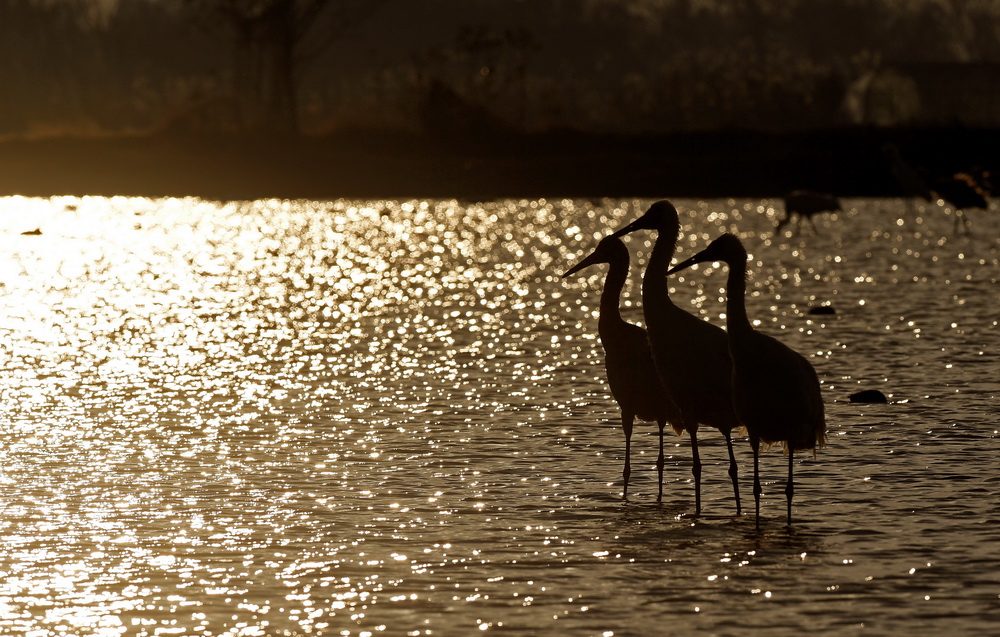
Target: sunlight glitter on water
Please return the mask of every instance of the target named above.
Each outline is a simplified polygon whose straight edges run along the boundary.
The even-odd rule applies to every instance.
[[[559,275],[604,235],[640,213],[648,202],[607,200],[236,202],[222,204],[190,199],[0,198],[0,327],[3,337],[0,554],[0,625],[5,632],[37,634],[452,634],[544,628],[549,634],[643,634],[672,621],[685,632],[767,628],[778,634],[909,626],[918,632],[948,619],[974,632],[997,618],[997,538],[989,503],[997,500],[995,395],[998,226],[995,212],[974,216],[973,238],[951,236],[951,219],[929,205],[906,217],[904,202],[856,200],[809,231],[771,236],[781,201],[681,201],[681,253],[690,255],[723,231],[737,231],[753,254],[747,309],[760,326],[810,357],[823,379],[832,444],[797,467],[799,521],[791,532],[769,516],[763,535],[752,533],[752,519],[732,517],[721,440],[704,436],[706,516],[693,519],[687,438],[669,438],[664,505],[656,506],[653,428],[638,428],[633,453],[635,495],[621,502],[621,438],[617,412],[604,384],[596,322],[602,271],[564,282]],[[707,264],[672,280],[675,298],[709,321],[724,315],[724,279],[719,268]],[[639,270],[650,253],[650,237],[635,236],[625,315],[640,323]],[[765,456],[765,516],[781,509],[780,457]],[[867,387],[883,389],[893,405],[852,407],[846,396]],[[821,302],[837,307],[835,316],[808,315]],[[736,450],[747,476],[745,438]]]

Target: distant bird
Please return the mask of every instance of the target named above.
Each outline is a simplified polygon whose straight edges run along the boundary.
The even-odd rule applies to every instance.
[[[747,253],[739,239],[732,234],[723,234],[702,251],[671,269],[671,274],[697,263],[720,261],[728,264],[726,317],[729,349],[732,359],[732,401],[739,420],[748,432],[754,459],[754,490],[757,528],[760,526],[760,506],[759,453],[761,441],[767,445],[781,442],[789,457],[788,476],[785,490],[787,502],[787,521],[790,526],[793,491],[793,464],[795,451],[815,448],[825,444],[826,429],[823,405],[818,377],[812,365],[802,356],[777,340],[754,329],[747,317],[745,303],[747,264]]]
[[[701,512],[701,465],[697,436],[699,425],[704,424],[717,428],[725,436],[730,462],[729,474],[733,484],[738,516],[741,512],[738,482],[738,470],[732,444],[731,431],[740,426],[731,401],[731,365],[725,332],[720,328],[700,319],[677,307],[670,298],[666,275],[675,251],[680,227],[677,211],[669,201],[661,200],[651,205],[641,217],[611,235],[618,237],[643,229],[656,230],[658,234],[643,277],[642,288],[643,311],[654,363],[664,387],[680,412],[680,426],[674,426],[689,433],[691,439],[697,514]]]
[[[630,441],[635,418],[645,421],[655,421],[659,428],[659,452],[657,463],[659,481],[658,500],[662,499],[664,458],[663,439],[664,426],[668,422],[673,423],[676,433],[681,434],[679,415],[676,408],[661,384],[654,365],[645,329],[623,320],[619,308],[621,292],[627,278],[629,266],[629,252],[620,239],[608,237],[601,240],[594,251],[564,274],[565,278],[593,265],[606,263],[610,265],[601,296],[598,330],[605,353],[605,366],[611,393],[621,408],[621,418],[625,439],[624,485],[623,496],[627,498],[630,474]]]
[[[988,194],[970,174],[961,172],[936,179],[933,183],[933,192],[945,202],[951,205],[955,210],[955,227],[961,222],[965,231],[969,233],[970,223],[965,214],[965,210],[972,208],[986,209],[989,205]]]
[[[830,194],[807,190],[796,190],[788,193],[784,198],[785,208],[785,216],[780,220],[775,228],[775,234],[780,233],[783,227],[791,221],[796,215],[801,219],[808,221],[815,234],[816,230],[812,217],[816,214],[841,210],[841,204],[838,198]]]
[[[995,179],[991,170],[978,166],[974,166],[970,172],[974,179],[981,189],[990,197],[997,196],[1000,192],[1000,184]]]
[[[957,232],[960,222],[967,233],[971,225],[964,211],[971,208],[987,209],[989,203],[989,195],[992,185],[989,181],[989,171],[977,171],[975,177],[972,173],[958,172],[929,180],[923,175],[924,171],[915,169],[904,159],[895,144],[887,144],[881,148],[890,165],[890,169],[905,196],[924,199],[927,203],[939,199],[955,209],[954,227]]]
[[[904,197],[911,198],[919,198],[930,203],[933,199],[933,194],[928,186],[924,177],[903,158],[897,146],[891,143],[887,143],[882,148],[882,152],[889,164],[889,168]]]

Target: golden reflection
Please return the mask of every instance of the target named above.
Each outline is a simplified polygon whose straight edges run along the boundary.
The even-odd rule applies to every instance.
[[[0,198],[0,318],[3,397],[0,634],[466,634],[503,628],[515,632],[552,620],[562,632],[615,634],[660,625],[666,605],[710,623],[717,608],[752,609],[743,598],[787,600],[805,590],[825,590],[859,548],[839,517],[817,510],[809,537],[763,537],[758,552],[740,531],[740,520],[690,520],[679,507],[612,506],[601,500],[597,470],[613,453],[596,335],[587,330],[598,297],[586,282],[567,287],[555,277],[599,236],[643,208],[646,201],[548,199],[468,203],[446,200],[208,202],[194,199]],[[984,291],[996,282],[997,249],[945,239],[929,215],[862,227],[866,216],[847,211],[815,237],[758,241],[748,301],[764,324],[824,361],[826,391],[839,392],[870,378],[916,395],[914,422],[957,420],[953,412],[919,412],[938,398],[918,378],[930,366],[990,397],[973,364],[994,362],[989,340],[999,321],[974,314]],[[907,455],[925,466],[940,432],[894,439],[894,422],[865,431],[867,445],[848,445],[859,434],[841,408],[840,467],[863,468],[865,488],[888,488]],[[724,231],[766,237],[777,213],[770,200],[687,201],[678,251],[689,256]],[[702,275],[672,279],[673,295],[709,321],[723,321],[719,279]],[[852,479],[833,474],[808,485],[834,508],[859,490],[837,488]],[[888,292],[916,292],[923,285],[950,314],[887,302]],[[840,315],[836,328],[804,318],[804,308],[834,298]],[[625,290],[636,300],[651,242],[634,241],[635,274]],[[612,601],[641,598],[637,624],[615,622]],[[929,341],[937,347],[930,362],[898,361],[886,340],[910,353]],[[697,597],[676,598],[663,581],[687,584]],[[851,582],[852,602],[863,601],[865,582]],[[837,242],[853,223],[859,240]],[[909,554],[895,557],[909,569],[919,563]],[[865,562],[890,570],[880,553]],[[641,321],[637,302],[622,307]]]

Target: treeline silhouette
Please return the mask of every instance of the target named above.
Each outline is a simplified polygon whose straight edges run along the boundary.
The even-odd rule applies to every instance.
[[[171,128],[188,132],[228,132],[269,128],[320,133],[354,127],[454,134],[475,123],[498,122],[521,133],[566,128],[590,132],[625,134],[719,129],[794,130],[849,124],[934,124],[996,125],[999,115],[986,84],[1000,62],[1000,5],[952,0],[915,4],[874,0],[847,3],[837,0],[608,1],[604,0],[508,2],[493,0],[437,0],[428,3],[397,0],[185,0],[177,2],[138,0],[110,4],[91,0],[40,1],[0,0],[0,49],[5,100],[0,101],[0,136],[115,133]],[[934,105],[936,78],[950,78],[951,114]],[[443,96],[452,108],[441,122]]]
[[[838,0],[604,0],[507,2],[499,0],[209,0],[101,2],[97,0],[0,0],[0,48],[4,97],[0,102],[0,194],[105,194],[198,195],[215,198],[373,196],[777,196],[795,188],[809,188],[840,195],[902,195],[880,149],[889,142],[930,176],[977,169],[994,171],[1000,115],[1000,4],[949,0],[913,5],[881,0],[845,3]]]

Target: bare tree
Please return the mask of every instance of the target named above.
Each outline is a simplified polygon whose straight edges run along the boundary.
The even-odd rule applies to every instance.
[[[202,17],[214,25],[220,18],[233,39],[233,90],[244,128],[295,134],[299,132],[298,86],[301,66],[310,54],[304,45],[308,36],[317,42],[314,47],[325,47],[341,35],[346,27],[369,15],[381,3],[361,0],[186,0],[198,6]],[[317,25],[322,25],[324,33],[315,33]]]

